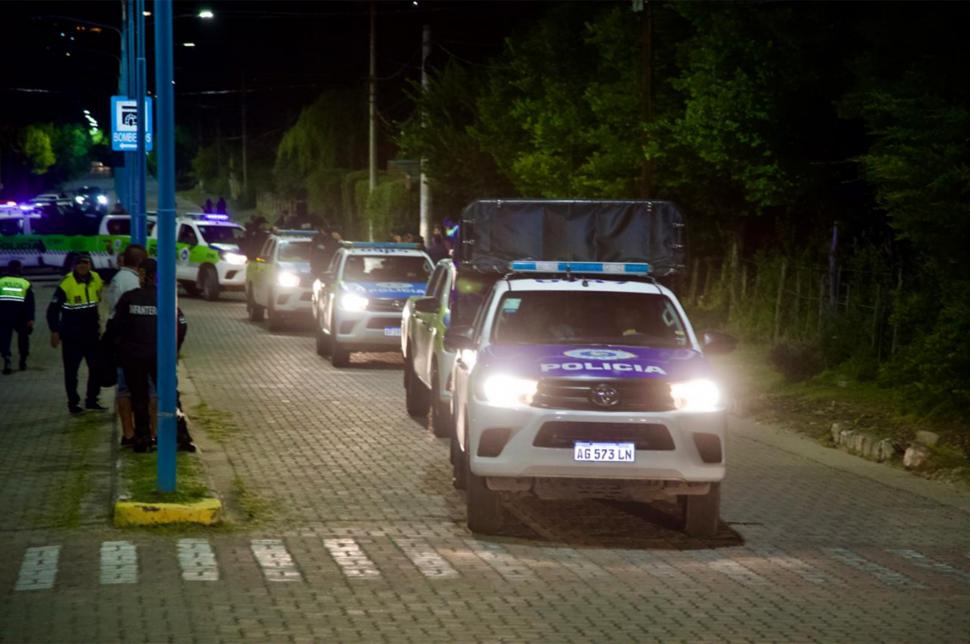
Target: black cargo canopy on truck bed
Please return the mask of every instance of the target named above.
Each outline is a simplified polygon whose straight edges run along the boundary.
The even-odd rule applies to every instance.
[[[684,267],[683,216],[672,202],[651,200],[556,200],[496,199],[475,201],[463,209],[456,256],[459,266],[499,270],[510,261],[524,259],[569,261],[648,262],[656,276],[671,275]]]

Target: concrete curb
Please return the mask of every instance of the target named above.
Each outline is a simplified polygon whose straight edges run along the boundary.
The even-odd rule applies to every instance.
[[[115,502],[113,519],[115,527],[122,527],[192,523],[204,525],[213,525],[219,522],[222,507],[222,503],[217,499],[205,499],[192,503],[149,503],[119,500]]]

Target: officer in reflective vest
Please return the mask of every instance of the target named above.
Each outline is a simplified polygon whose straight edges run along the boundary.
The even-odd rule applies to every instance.
[[[91,269],[90,255],[83,254],[78,256],[74,269],[59,285],[47,310],[47,320],[51,333],[51,347],[56,348],[63,342],[64,378],[69,410],[73,414],[81,413],[80,400],[77,390],[78,382],[78,372],[82,359],[88,364],[88,379],[85,402],[86,408],[90,410],[106,410],[98,401],[100,390],[96,365],[99,344],[100,324],[98,308],[103,286],[100,276]]]
[[[21,276],[22,264],[16,259],[9,263],[6,276],[0,278],[0,355],[3,359],[3,376],[12,374],[11,361],[11,343],[13,331],[17,333],[20,371],[26,370],[26,362],[29,352],[29,336],[33,329],[35,313],[35,304],[33,291],[30,282]]]

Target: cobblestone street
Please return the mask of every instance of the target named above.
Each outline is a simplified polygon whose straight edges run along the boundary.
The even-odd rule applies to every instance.
[[[355,354],[350,368],[337,370],[315,353],[312,333],[298,321],[277,333],[247,319],[242,297],[231,293],[216,303],[182,297],[190,328],[183,352],[196,406],[187,412],[217,419],[223,429],[205,434],[194,424],[217,488],[230,504],[232,522],[216,529],[119,530],[109,526],[114,437],[86,430],[95,414],[69,419],[63,399],[60,360],[41,327],[34,335],[31,369],[0,380],[0,432],[7,447],[0,455],[0,483],[5,491],[0,522],[4,553],[0,567],[0,641],[551,641],[828,641],[956,642],[970,640],[970,493],[837,452],[802,438],[736,418],[731,419],[721,531],[709,542],[687,538],[677,529],[676,507],[616,503],[513,501],[511,523],[501,537],[477,538],[465,529],[463,495],[452,487],[447,444],[405,413],[400,357],[393,354]],[[38,310],[49,302],[50,287],[38,290]]]

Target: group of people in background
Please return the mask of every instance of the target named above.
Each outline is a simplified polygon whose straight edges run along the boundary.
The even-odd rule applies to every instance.
[[[214,206],[211,198],[207,198],[202,207],[203,209],[203,213],[210,214],[227,214],[227,205],[225,200],[221,195]]]

